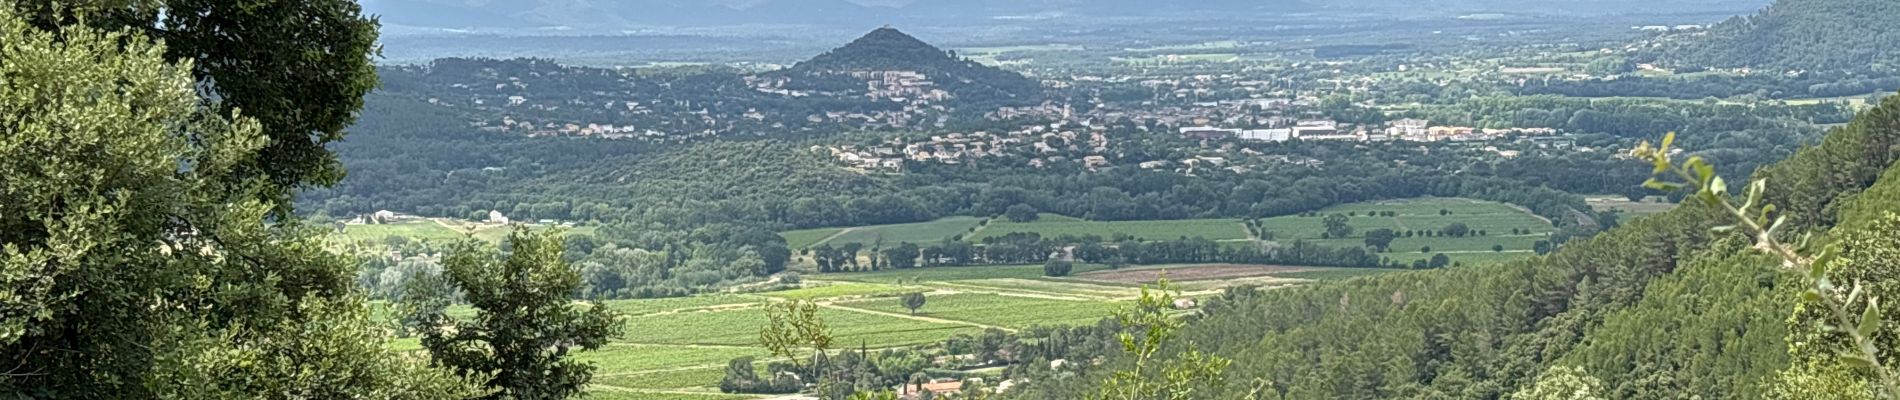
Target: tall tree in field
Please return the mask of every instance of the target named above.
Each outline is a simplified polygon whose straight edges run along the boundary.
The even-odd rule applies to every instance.
[[[1390,229],[1378,229],[1366,231],[1364,242],[1367,246],[1375,249],[1380,252],[1384,252],[1389,250],[1391,244],[1398,236],[1396,232]]]
[[[444,260],[445,275],[476,310],[476,317],[459,321],[438,312],[427,316],[422,343],[436,362],[466,376],[486,378],[488,387],[496,390],[488,399],[562,399],[577,396],[592,377],[593,366],[570,359],[573,351],[599,349],[621,330],[617,315],[602,304],[576,304],[570,298],[582,288],[580,272],[562,260],[563,242],[558,229],[535,233],[519,226],[508,238],[513,252],[500,257],[488,245],[471,240],[458,244]]]
[[[1327,236],[1334,238],[1344,238],[1348,237],[1353,233],[1354,229],[1348,224],[1349,220],[1347,216],[1339,214],[1332,214],[1323,218],[1322,222],[1326,231]]]
[[[478,394],[448,373],[422,367],[384,349],[360,296],[351,291],[356,265],[324,249],[316,231],[291,220],[263,223],[278,204],[268,200],[278,185],[246,171],[276,162],[263,151],[271,142],[249,112],[225,114],[203,104],[190,60],[169,64],[165,49],[136,32],[105,33],[80,26],[34,29],[10,3],[0,3],[0,166],[0,296],[0,366],[0,391],[30,398],[401,398],[455,397]]]
[[[926,304],[927,299],[924,293],[920,292],[915,292],[906,294],[901,297],[902,305],[909,310],[912,315],[915,315],[918,310]]]
[[[325,145],[342,139],[363,105],[363,97],[378,84],[372,59],[376,52],[379,22],[364,16],[356,0],[15,0],[33,24],[45,29],[82,23],[107,31],[128,29],[165,43],[164,59],[193,61],[188,70],[198,87],[200,100],[223,115],[243,114],[254,118],[268,141],[250,158],[232,166],[225,183],[240,186],[262,184],[251,192],[272,206],[279,216],[288,215],[291,197],[301,188],[311,185],[332,185],[342,178],[344,169]]]

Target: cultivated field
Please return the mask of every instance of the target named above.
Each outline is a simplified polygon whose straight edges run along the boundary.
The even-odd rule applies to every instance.
[[[923,245],[938,243],[950,238],[967,233],[979,225],[982,219],[971,217],[951,217],[929,222],[870,226],[847,228],[830,228],[784,232],[779,235],[787,239],[788,247],[795,249],[802,249],[820,245],[840,246],[849,243],[858,243],[868,247],[880,241],[885,244],[908,243]]]
[[[382,241],[389,237],[402,237],[418,241],[441,240],[457,240],[465,237],[466,233],[454,230],[445,225],[429,220],[417,220],[388,224],[363,224],[347,225],[342,232],[334,234],[338,237],[352,242],[367,241]]]
[[[386,224],[353,224],[345,225],[343,230],[332,234],[331,237],[347,243],[363,243],[380,244],[392,237],[400,237],[412,241],[442,242],[459,240],[471,237],[484,241],[498,244],[505,239],[512,229],[511,225],[491,224],[441,218],[410,220]],[[591,226],[578,227],[566,228],[568,234],[591,234],[598,228]],[[535,229],[544,229],[544,226],[528,225]]]
[[[1090,324],[1110,316],[1115,309],[1122,306],[1123,302],[1102,302],[1050,299],[1018,295],[1010,296],[982,293],[957,293],[928,297],[925,307],[919,310],[917,316],[956,320],[1013,329],[1022,329],[1037,325],[1077,325]],[[845,303],[841,306],[908,315],[908,310],[893,298]]]
[[[1233,265],[1223,264],[1179,267],[1154,267],[1092,272],[1074,276],[1076,279],[1124,284],[1151,284],[1165,277],[1171,281],[1188,282],[1211,280],[1221,280],[1256,277],[1310,271],[1314,268],[1252,265]]]
[[[754,356],[761,371],[773,358],[755,343],[765,320],[762,303],[792,299],[813,300],[839,348],[885,348],[936,345],[957,334],[978,335],[988,329],[1015,331],[1040,326],[1093,324],[1108,317],[1139,296],[1138,276],[1158,276],[1160,267],[1109,272],[1097,265],[1077,265],[1074,277],[1044,278],[1040,264],[984,267],[944,267],[858,273],[808,275],[803,288],[763,293],[707,295],[683,298],[607,301],[606,305],[626,315],[627,332],[601,351],[579,353],[578,359],[596,365],[596,378],[588,393],[595,399],[757,399],[769,396],[719,394],[717,385],[729,360]],[[1167,266],[1169,278],[1179,280],[1185,297],[1214,296],[1227,286],[1243,284],[1274,286],[1317,280],[1340,279],[1387,271],[1221,265]],[[926,304],[913,315],[895,295],[906,293],[926,293]],[[417,339],[394,339],[388,347],[404,351],[420,351]],[[465,306],[455,306],[450,314],[466,317],[473,313]]]
[[[1596,211],[1602,212],[1613,211],[1619,211],[1632,216],[1641,216],[1665,212],[1674,209],[1678,204],[1668,202],[1659,197],[1652,197],[1640,202],[1631,202],[1624,196],[1588,196],[1585,201]]]
[[[1238,220],[1223,219],[1147,221],[1088,221],[1050,218],[1024,223],[1011,222],[1005,219],[992,220],[989,225],[980,229],[970,237],[970,241],[980,241],[985,238],[1003,236],[1012,233],[1035,233],[1049,239],[1065,235],[1075,236],[1094,235],[1109,239],[1119,234],[1131,235],[1138,239],[1152,241],[1199,237],[1215,240],[1235,240],[1247,238],[1247,233]]]
[[[786,240],[788,248],[795,249],[801,249],[808,248],[822,242],[844,230],[841,228],[820,228],[816,229],[799,230],[782,232],[779,234]]]

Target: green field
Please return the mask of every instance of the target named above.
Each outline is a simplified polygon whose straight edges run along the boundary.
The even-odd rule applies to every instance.
[[[596,378],[588,392],[593,398],[622,399],[757,399],[765,396],[719,394],[717,386],[730,359],[753,356],[761,372],[773,358],[755,343],[766,320],[761,304],[792,299],[812,300],[820,306],[819,313],[839,349],[934,346],[956,335],[977,335],[988,329],[1019,330],[1037,326],[1088,325],[1109,317],[1140,293],[1133,284],[1043,277],[1040,264],[984,267],[946,267],[860,273],[819,274],[807,277],[803,288],[751,294],[720,294],[681,298],[607,301],[607,306],[626,315],[624,334],[602,350],[577,353],[576,359],[596,366]],[[1342,279],[1359,271],[1309,271],[1267,278],[1299,283],[1299,279]],[[1209,280],[1184,285],[1193,297],[1215,294],[1229,281]],[[914,317],[893,294],[926,293],[927,303]],[[400,351],[421,351],[417,338],[391,340],[387,346]],[[465,306],[453,306],[451,313],[465,318],[473,313]],[[1105,269],[1096,265],[1077,265],[1076,274]]]
[[[610,300],[605,302],[610,308],[625,315],[634,316],[662,313],[692,311],[716,308],[743,307],[762,303],[766,300],[753,296],[731,295],[706,295],[693,297],[629,300]]]
[[[1014,265],[1012,266],[989,266],[943,267],[852,273],[834,273],[821,275],[823,279],[873,283],[896,284],[900,282],[923,281],[958,281],[1003,278],[1037,279],[1044,278],[1043,265]],[[1072,273],[1077,274],[1106,269],[1100,265],[1076,264]]]
[[[808,248],[822,242],[843,230],[842,228],[820,228],[818,229],[812,229],[789,231],[780,233],[781,237],[785,238],[788,248],[795,249],[801,249]]]
[[[1065,235],[1078,236],[1093,234],[1107,239],[1119,234],[1130,235],[1145,241],[1175,240],[1182,238],[1201,237],[1212,240],[1234,240],[1247,238],[1247,233],[1238,220],[1224,219],[1150,221],[1083,221],[1070,218],[1064,219],[1052,218],[1023,223],[1012,222],[1002,219],[995,220],[968,239],[980,242],[983,238],[998,237],[1014,233],[1035,233],[1049,239]]]
[[[1284,243],[1298,240],[1330,247],[1364,247],[1364,232],[1377,229],[1392,229],[1400,233],[1401,237],[1393,241],[1386,256],[1396,261],[1409,263],[1413,260],[1428,259],[1438,253],[1444,253],[1455,262],[1470,263],[1505,261],[1530,257],[1536,242],[1546,238],[1555,229],[1549,222],[1518,208],[1506,204],[1458,198],[1426,198],[1349,204],[1319,210],[1316,216],[1285,216],[1261,220],[1261,228],[1275,240]],[[1324,216],[1333,214],[1349,215],[1348,224],[1354,228],[1353,234],[1346,238],[1325,238]],[[1453,223],[1464,223],[1474,233],[1465,237],[1423,236],[1403,237],[1406,231],[1438,231]],[[1391,217],[1373,215],[1389,211],[1397,214]],[[1493,246],[1503,246],[1504,252],[1493,252]],[[1432,249],[1428,254],[1419,251],[1426,247]],[[1529,233],[1512,234],[1513,230]],[[1451,214],[1441,216],[1441,210]]]
[[[391,237],[402,237],[412,241],[430,241],[439,242],[460,240],[471,237],[491,243],[501,243],[511,232],[511,226],[479,223],[449,219],[423,219],[386,224],[346,224],[341,232],[332,233],[332,237],[349,243],[381,243]],[[567,228],[567,234],[592,234],[598,228],[593,226]],[[546,227],[538,225],[529,225],[532,229],[540,230]]]
[[[354,224],[345,226],[344,230],[336,235],[352,242],[363,241],[381,241],[392,236],[421,241],[436,240],[458,240],[466,237],[465,233],[451,229],[434,221],[423,220],[388,224]]]
[[[1678,204],[1668,202],[1661,197],[1655,196],[1640,202],[1631,202],[1625,196],[1615,195],[1605,195],[1601,196],[1586,196],[1586,202],[1597,212],[1623,212],[1626,218],[1633,216],[1643,216],[1665,212],[1674,209]]]
[[[806,300],[851,297],[889,297],[917,291],[917,289],[890,285],[862,283],[839,283],[831,284],[819,283],[823,286],[815,286],[792,290],[769,293],[765,295],[778,298]]]
[[[648,345],[617,343],[595,351],[581,353],[574,358],[580,361],[592,363],[598,368],[604,371],[646,371],[699,366],[715,366],[722,367],[731,360],[740,357],[751,356],[763,359],[771,357],[769,352],[761,348],[743,347],[697,347],[662,345]]]
[[[1122,303],[1076,301],[1004,296],[993,294],[962,293],[939,296],[927,296],[925,306],[918,311],[918,316],[966,321],[987,325],[1021,329],[1035,326],[1088,324],[1109,317]],[[910,313],[897,299],[880,299],[847,303],[843,306],[895,313]]]
[[[779,235],[787,239],[788,247],[795,249],[801,249],[822,244],[838,246],[850,243],[858,243],[868,247],[876,243],[894,244],[907,242],[921,245],[938,243],[958,235],[965,234],[980,224],[983,219],[972,217],[951,217],[929,222],[870,226],[850,228],[830,228],[784,232]]]
[[[712,312],[690,312],[628,318],[628,334],[623,340],[633,343],[678,345],[751,346],[757,342],[758,333],[765,324],[764,311],[757,309]],[[980,332],[979,328],[968,325],[936,323],[827,308],[818,312],[830,328],[837,343],[861,344],[872,347],[886,347],[932,343],[955,334]]]

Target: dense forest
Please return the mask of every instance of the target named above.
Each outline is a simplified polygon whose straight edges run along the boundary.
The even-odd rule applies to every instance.
[[[1864,71],[1890,74],[1900,69],[1900,29],[1890,23],[1900,12],[1900,3],[1883,0],[1779,0],[1757,15],[1737,18],[1712,26],[1706,31],[1696,31],[1663,38],[1661,50],[1651,55],[1670,65],[1715,68],[1758,68],[1787,71]]]

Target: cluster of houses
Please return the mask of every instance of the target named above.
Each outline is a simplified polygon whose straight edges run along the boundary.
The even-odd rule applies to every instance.
[[[1287,127],[1259,129],[1219,128],[1207,126],[1194,126],[1178,128],[1183,137],[1211,140],[1233,138],[1247,141],[1270,142],[1285,142],[1294,140],[1311,141],[1345,141],[1370,142],[1411,141],[1415,142],[1464,141],[1487,141],[1513,136],[1551,136],[1559,134],[1557,130],[1550,128],[1530,128],[1484,129],[1454,126],[1432,126],[1429,121],[1417,119],[1402,119],[1388,122],[1384,127],[1361,126],[1353,127],[1330,120],[1300,120]]]
[[[1099,154],[1107,153],[1110,141],[1103,130],[1061,123],[1031,125],[1001,134],[980,131],[969,133],[948,133],[914,141],[894,140],[871,146],[844,145],[828,147],[814,146],[813,151],[828,152],[841,163],[864,170],[901,170],[905,161],[958,164],[977,159],[1013,154],[1028,156],[1030,165],[1045,166],[1053,162],[1069,161],[1068,155],[1078,152],[1093,154],[1076,159],[1092,169],[1109,166],[1107,158]]]

